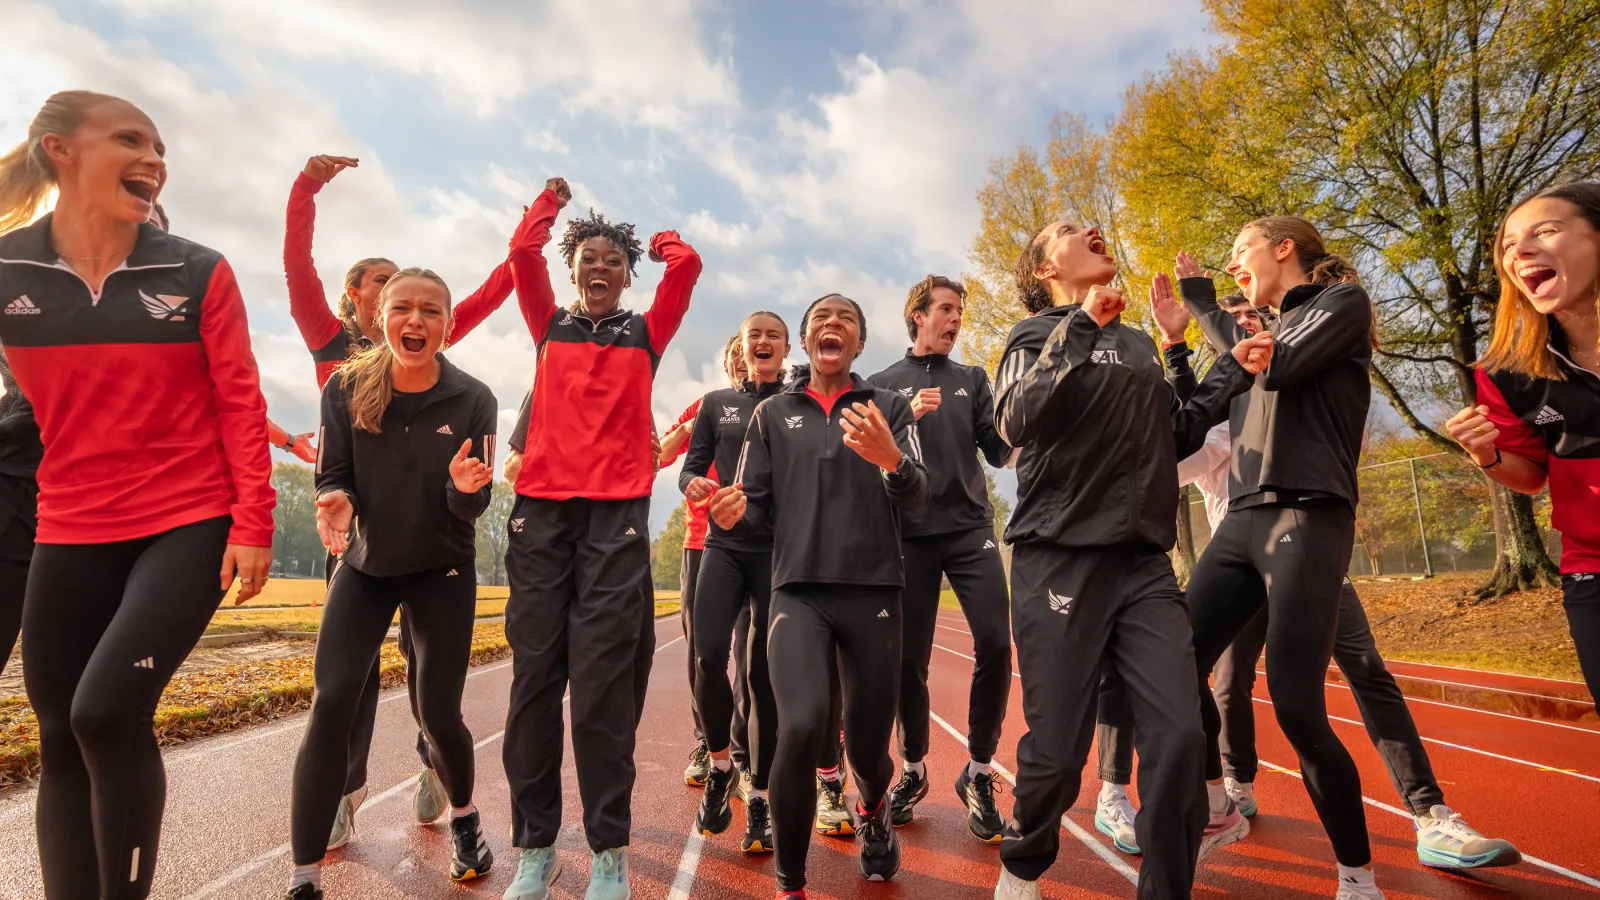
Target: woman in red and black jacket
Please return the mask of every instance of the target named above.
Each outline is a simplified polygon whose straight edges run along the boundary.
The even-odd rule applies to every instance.
[[[0,288],[0,338],[18,385],[33,405],[45,451],[38,470],[40,519],[24,608],[24,675],[39,723],[43,775],[37,801],[41,868],[47,897],[145,898],[155,867],[165,789],[164,772],[152,729],[153,712],[165,685],[200,637],[228,587],[239,577],[241,602],[259,593],[270,569],[273,498],[262,396],[242,300],[231,268],[220,254],[146,224],[166,176],[163,142],[150,118],[125,100],[76,90],[52,95],[31,123],[27,140],[0,160]],[[32,225],[10,230],[31,219],[53,186],[59,193],[55,211]]]
[[[658,460],[651,448],[651,391],[655,369],[686,312],[702,264],[696,252],[669,230],[649,241],[650,259],[667,263],[653,305],[641,315],[619,305],[643,250],[629,225],[614,224],[595,214],[571,221],[560,246],[579,296],[569,308],[558,308],[543,250],[557,214],[572,195],[563,179],[552,178],[526,215],[511,244],[511,260],[518,299],[539,353],[525,457],[514,488],[518,496],[510,521],[507,569],[510,591],[505,629],[516,661],[503,756],[513,800],[513,843],[521,850],[518,876],[507,897],[539,896],[561,868],[553,850],[561,819],[562,696],[570,682],[574,748],[588,844],[594,854],[590,882],[614,886],[606,896],[626,896],[637,691],[635,654],[647,621],[640,615],[641,587],[649,571],[648,508]]]
[[[1600,182],[1580,182],[1549,188],[1512,208],[1499,230],[1495,263],[1501,282],[1490,347],[1477,372],[1478,406],[1461,410],[1446,423],[1447,430],[1493,481],[1522,493],[1535,494],[1549,484],[1553,525],[1562,535],[1561,570],[1565,610],[1583,674],[1592,694],[1600,696],[1600,301]]]

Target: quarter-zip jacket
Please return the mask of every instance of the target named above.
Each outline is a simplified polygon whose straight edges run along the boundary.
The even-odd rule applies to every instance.
[[[39,544],[95,544],[137,539],[224,515],[232,517],[230,544],[271,546],[275,495],[271,487],[266,412],[242,300],[231,267],[217,252],[142,224],[129,259],[106,277],[98,294],[56,255],[49,236],[53,214],[0,238],[0,339],[20,390],[32,404],[45,450],[39,468]]]
[[[1509,372],[1476,371],[1479,403],[1490,408],[1489,418],[1498,429],[1496,448],[1532,460],[1547,469],[1551,499],[1552,525],[1562,534],[1561,571],[1565,573],[1600,573],[1600,376],[1583,368],[1570,359],[1568,339],[1553,316],[1547,316],[1550,332],[1548,347],[1567,379],[1558,382]]]
[[[620,308],[597,321],[557,306],[543,249],[560,207],[554,193],[547,189],[534,201],[513,238],[510,258],[518,300],[538,351],[528,452],[514,490],[521,496],[549,499],[633,499],[650,496],[656,470],[651,448],[653,376],[663,353],[682,321],[702,267],[699,256],[672,231],[661,232],[652,239],[652,250],[667,263],[652,306],[642,316]]]
[[[732,479],[720,478],[717,473],[736,471],[754,409],[762,401],[781,392],[785,388],[781,382],[769,382],[758,385],[747,380],[741,386],[709,392],[700,400],[688,449],[679,478],[679,489],[686,492],[690,483],[697,477],[708,477],[723,487],[733,483]],[[706,540],[710,545],[746,550],[771,550],[771,529],[750,529],[737,539],[712,522]]]
[[[994,517],[978,452],[996,469],[1005,466],[1012,449],[995,430],[993,400],[987,374],[982,368],[960,364],[941,354],[918,355],[909,349],[902,359],[867,380],[875,386],[896,391],[910,402],[922,388],[941,388],[941,405],[918,420],[918,435],[930,482],[928,503],[919,511],[906,513],[903,518],[904,538],[917,538],[993,526]]]
[[[492,484],[468,496],[456,490],[448,466],[465,439],[473,440],[471,455],[493,468],[498,408],[490,388],[441,357],[440,378],[408,420],[391,405],[382,419],[380,434],[354,429],[342,372],[335,372],[323,389],[315,484],[318,496],[334,491],[345,491],[355,510],[354,535],[343,557],[344,563],[369,576],[388,577],[455,566],[464,578],[474,578],[476,518],[486,510],[491,498]]]
[[[39,429],[32,407],[17,384],[3,352],[0,352],[0,377],[5,393],[0,399],[0,474],[35,479],[43,452]]]
[[[916,421],[907,401],[896,392],[876,388],[852,373],[852,383],[828,412],[805,390],[811,379],[803,378],[756,405],[732,483],[742,483],[747,500],[745,515],[730,533],[738,539],[770,533],[773,543],[772,589],[798,582],[904,587],[900,519],[902,511],[920,508],[927,500],[928,478],[919,447]],[[851,404],[875,402],[891,428],[897,445],[909,461],[903,472],[886,473],[843,444],[842,411]]]
[[[331,309],[312,256],[313,236],[316,212],[315,197],[324,184],[301,172],[292,187],[287,209],[284,260],[291,314],[314,360],[318,385],[322,387],[336,368],[349,357],[354,349],[343,322]],[[447,342],[456,344],[498,308],[510,294],[513,287],[509,260],[496,267],[480,287],[453,307],[453,324]],[[358,338],[354,343],[358,346],[366,342]]]
[[[1101,328],[1078,304],[1052,308],[1022,321],[1012,329],[1001,361],[996,410],[997,431],[1018,449],[1018,503],[1005,534],[1009,542],[1092,548],[1123,547],[1168,551],[1176,541],[1177,462],[1202,446],[1207,430],[1227,417],[1229,399],[1249,388],[1249,376],[1229,353],[1223,353],[1185,403],[1165,378],[1156,345],[1148,335],[1114,320]]]
[[[1266,503],[1328,497],[1344,499],[1354,509],[1360,497],[1356,469],[1371,396],[1370,382],[1372,305],[1366,292],[1356,283],[1342,283],[1329,286],[1306,284],[1289,289],[1281,303],[1270,364],[1247,393],[1233,402],[1230,418],[1232,457],[1229,490],[1231,511]],[[1214,284],[1207,278],[1187,278],[1179,281],[1184,303],[1197,320],[1204,335],[1221,356],[1248,334],[1216,301]]]

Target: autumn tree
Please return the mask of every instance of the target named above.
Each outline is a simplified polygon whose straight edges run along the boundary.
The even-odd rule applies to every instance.
[[[681,586],[681,573],[683,558],[683,546],[687,535],[684,504],[677,504],[659,535],[652,543],[652,574],[655,587],[661,590],[679,590]]]
[[[489,507],[476,521],[476,560],[475,565],[479,585],[503,585],[507,583],[505,559],[509,544],[509,521],[516,499],[512,483],[504,481],[496,481],[493,485]]]
[[[321,575],[326,554],[316,528],[315,490],[313,473],[310,467],[296,463],[278,462],[273,465],[270,481],[276,493],[276,504],[273,511],[274,527],[272,548],[275,567],[284,575],[308,577]]]

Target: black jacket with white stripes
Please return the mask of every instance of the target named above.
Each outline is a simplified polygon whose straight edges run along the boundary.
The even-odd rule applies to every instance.
[[[318,497],[335,490],[347,492],[355,509],[354,533],[342,562],[365,574],[383,578],[454,566],[464,578],[475,578],[475,520],[486,510],[491,499],[492,483],[469,495],[457,491],[449,471],[450,462],[466,439],[474,441],[471,456],[494,468],[498,408],[490,388],[441,357],[440,380],[413,404],[391,404],[382,418],[380,434],[353,429],[343,371],[336,371],[325,384],[322,398],[320,439],[315,483]]]
[[[915,418],[906,399],[897,392],[876,388],[852,373],[852,386],[836,399],[830,413],[806,391],[808,377],[756,405],[733,482],[742,483],[747,499],[745,515],[728,534],[740,540],[750,534],[771,533],[773,542],[772,588],[794,583],[851,584],[902,587],[904,578],[901,554],[901,511],[919,509],[927,499],[928,475],[921,458]],[[847,405],[873,401],[885,417],[906,460],[899,472],[886,473],[845,445],[840,418]]]
[[[1018,323],[1011,331],[1001,362],[996,407],[998,434],[1018,449],[1018,502],[1005,534],[1008,542],[1091,548],[1125,547],[1167,551],[1175,544],[1178,495],[1176,463],[1202,446],[1207,431],[1227,417],[1229,399],[1249,388],[1250,377],[1229,353],[1223,354],[1185,403],[1166,380],[1156,345],[1148,335],[1114,320],[1101,328],[1078,304],[1051,308]]]
[[[1231,510],[1276,503],[1290,504],[1317,499],[1342,499],[1354,508],[1358,501],[1357,465],[1371,398],[1369,375],[1373,310],[1368,294],[1356,283],[1299,285],[1288,291],[1281,304],[1279,318],[1271,330],[1275,337],[1271,363],[1249,392],[1233,401],[1230,419],[1232,457],[1229,484]],[[1198,321],[1207,340],[1222,354],[1247,334],[1216,302],[1214,283],[1205,278],[1190,278],[1179,281],[1184,303]]]
[[[902,359],[867,380],[877,387],[895,390],[910,400],[922,389],[938,387],[942,395],[939,408],[918,420],[918,436],[930,482],[928,502],[921,510],[903,515],[903,536],[911,539],[992,526],[994,517],[978,452],[994,467],[1004,467],[1012,450],[994,429],[993,398],[986,371],[979,367],[962,365],[941,354],[918,355],[909,349]]]
[[[769,382],[758,385],[746,380],[742,385],[709,392],[702,399],[694,423],[679,480],[680,490],[686,490],[695,477],[705,477],[714,467],[720,487],[732,484],[755,407],[763,400],[782,391],[785,386],[782,382]],[[742,539],[735,538],[711,521],[706,539],[708,545],[754,551],[770,551],[772,542],[771,529],[747,529]]]

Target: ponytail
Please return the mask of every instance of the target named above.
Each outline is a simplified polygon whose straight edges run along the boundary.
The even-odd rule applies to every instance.
[[[89,110],[105,102],[126,102],[117,97],[88,91],[75,90],[55,93],[49,97],[30,123],[26,138],[0,158],[0,235],[27,225],[39,215],[57,184],[56,174],[43,145],[44,136],[51,134],[69,136],[77,132]]]
[[[393,353],[386,341],[379,341],[373,346],[357,353],[340,366],[341,386],[348,394],[348,404],[354,429],[380,435],[382,419],[393,396]],[[449,289],[443,280],[431,270],[413,267],[397,271],[385,285],[378,302],[378,315],[382,316],[393,287],[407,278],[423,278],[436,284],[444,291],[447,310],[450,303]],[[361,277],[358,272],[355,276],[358,285]]]
[[[1285,240],[1294,242],[1296,258],[1302,272],[1311,283],[1326,286],[1343,283],[1360,284],[1360,275],[1355,266],[1342,256],[1328,252],[1322,236],[1316,227],[1306,219],[1295,216],[1268,216],[1251,221],[1245,228],[1257,230],[1269,244],[1277,244]],[[1373,306],[1368,341],[1374,351],[1380,347],[1377,309]]]

